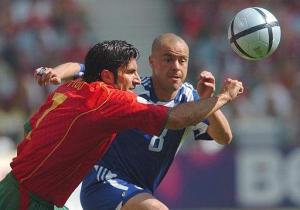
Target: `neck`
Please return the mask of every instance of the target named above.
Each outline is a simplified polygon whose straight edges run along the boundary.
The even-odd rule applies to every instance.
[[[162,87],[158,81],[157,81],[152,77],[153,88],[156,96],[157,97],[159,101],[169,101],[174,99],[178,91],[179,90],[169,89],[163,86]]]

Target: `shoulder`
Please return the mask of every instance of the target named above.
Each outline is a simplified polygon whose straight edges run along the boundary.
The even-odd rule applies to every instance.
[[[131,103],[135,101],[137,96],[132,92],[120,90],[110,85],[106,84],[103,82],[96,82],[94,83],[86,84],[86,87],[84,93],[89,98],[98,102],[96,103],[101,103],[101,101],[104,101],[115,104],[124,104],[124,106]]]
[[[146,92],[150,92],[150,90],[152,87],[152,82],[151,77],[147,76],[145,77],[141,77],[141,84],[137,86],[135,92],[139,95],[141,93]]]
[[[141,85],[144,87],[148,87],[151,83],[151,77],[149,76],[143,76],[145,77],[141,77]]]
[[[198,92],[194,89],[193,85],[187,82],[183,83],[183,84],[181,88],[185,91],[182,91],[187,95],[192,95]]]
[[[151,77],[147,76],[145,77],[141,77],[141,84],[136,86],[136,87],[134,91],[137,95],[142,97],[146,99],[147,100],[151,100],[152,83]]]
[[[184,88],[190,90],[195,90],[192,84],[188,83],[189,82],[184,82],[182,86]]]
[[[194,89],[193,85],[187,82],[185,82],[181,87],[176,97],[176,99],[182,102],[193,101],[197,101],[199,100],[199,96],[197,91]]]

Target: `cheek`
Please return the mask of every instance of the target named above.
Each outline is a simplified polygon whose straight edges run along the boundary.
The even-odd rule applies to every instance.
[[[168,69],[172,67],[172,63],[164,62],[162,62],[160,66],[160,69]]]
[[[187,75],[188,67],[187,65],[183,65],[182,67],[182,71],[184,75]]]
[[[122,84],[125,86],[130,86],[132,82],[132,77],[122,77]]]
[[[183,74],[186,76],[187,75],[187,71],[188,71],[186,66],[183,70]]]
[[[158,66],[157,67],[155,70],[157,75],[161,75],[162,76],[167,74],[170,68],[170,66],[166,64],[162,64]]]
[[[121,86],[123,85],[125,81],[123,76],[119,76],[118,80],[118,84]]]

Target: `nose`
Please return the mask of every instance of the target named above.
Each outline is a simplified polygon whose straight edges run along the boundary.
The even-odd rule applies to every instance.
[[[138,73],[137,72],[134,78],[133,83],[134,85],[138,85],[141,84],[141,80],[140,77]]]
[[[180,69],[180,64],[178,59],[174,60],[174,61],[172,66],[174,70],[176,70]]]

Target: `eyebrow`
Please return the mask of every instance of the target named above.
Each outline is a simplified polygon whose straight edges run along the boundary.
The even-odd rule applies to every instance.
[[[188,59],[188,56],[182,55],[178,55],[167,53],[166,53],[162,55],[164,56],[162,57],[178,57]]]
[[[137,71],[137,69],[131,68],[127,68],[126,67],[125,72],[130,72]]]

